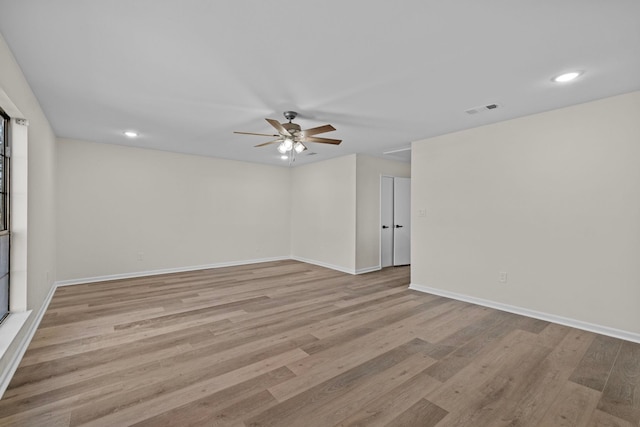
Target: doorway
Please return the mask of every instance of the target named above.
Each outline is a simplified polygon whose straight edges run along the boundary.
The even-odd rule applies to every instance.
[[[410,189],[410,178],[405,178],[386,176],[381,176],[381,212],[380,216],[381,222],[381,235],[380,239],[381,245],[381,267],[408,265],[410,264]]]

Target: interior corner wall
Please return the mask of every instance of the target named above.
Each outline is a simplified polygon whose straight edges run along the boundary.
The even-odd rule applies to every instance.
[[[26,308],[33,312],[0,361],[0,378],[6,372],[9,363],[15,360],[16,356],[20,351],[19,345],[26,336],[52,287],[56,272],[55,257],[55,193],[56,189],[55,174],[55,137],[48,121],[14,57],[2,37],[0,35],[0,90],[29,122],[27,137],[27,147],[14,147],[14,151],[18,149],[27,153],[27,204],[26,221],[22,217],[20,222],[28,223],[28,232],[25,238],[27,247],[26,264],[27,273]],[[22,237],[15,235],[12,239]],[[6,110],[6,105],[0,105]]]
[[[356,154],[345,156],[296,167],[291,170],[291,253],[293,258],[350,273],[355,273],[356,233]]]
[[[411,174],[411,164],[409,163],[358,154],[357,159],[357,167],[356,238],[356,272],[362,272],[380,269],[380,179],[382,175],[410,178]]]
[[[412,147],[412,200],[414,209],[426,209],[427,217],[412,216],[412,285],[424,286],[638,334],[640,330],[640,194],[640,91],[415,142]],[[507,272],[507,283],[499,282],[499,272]]]
[[[58,280],[62,282],[178,269],[259,261],[289,257],[290,231],[290,203],[289,172],[287,168],[91,142],[59,139],[58,144]]]

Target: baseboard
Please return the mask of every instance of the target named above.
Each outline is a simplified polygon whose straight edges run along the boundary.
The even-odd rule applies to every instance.
[[[363,268],[359,269],[357,269],[355,274],[360,275],[358,274],[363,274],[372,272],[379,271],[381,270],[381,266],[379,265],[376,266]]]
[[[640,343],[640,334],[600,325],[533,310],[469,296],[413,283],[411,283],[409,289],[445,297],[508,312],[538,319],[600,334],[636,343]]]
[[[173,273],[177,273],[208,269],[228,267],[268,262],[286,260],[291,259],[287,255],[280,257],[275,257],[256,259],[216,263],[204,265],[182,267],[144,271],[90,277],[75,279],[56,281],[56,286],[67,286],[116,280],[133,278],[157,275]]]
[[[315,260],[305,258],[296,256],[291,256],[290,259],[306,263],[323,267],[353,275],[357,274],[356,270],[347,268],[346,267],[338,266]]]
[[[5,368],[0,374],[0,399],[1,399],[21,361],[50,303],[57,287],[54,283],[43,302],[28,330],[19,345],[15,353]]]
[[[200,270],[253,264],[276,261],[288,260],[290,259],[315,265],[354,275],[377,271],[381,269],[380,265],[356,270],[305,258],[294,256],[282,256],[280,257],[275,257],[256,259],[192,266],[153,270],[89,277],[57,281],[55,283],[56,286],[67,286],[108,281],[141,277],[173,273],[177,273]]]

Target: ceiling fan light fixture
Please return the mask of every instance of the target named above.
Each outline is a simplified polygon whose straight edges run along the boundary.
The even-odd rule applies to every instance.
[[[338,145],[342,142],[342,140],[319,137],[316,135],[337,130],[333,126],[329,124],[318,126],[308,129],[302,130],[300,125],[291,121],[296,118],[297,113],[292,111],[285,111],[284,115],[288,122],[282,123],[274,119],[265,119],[278,133],[273,135],[260,133],[236,131],[233,133],[242,134],[275,137],[275,139],[254,146],[261,147],[269,145],[276,144],[276,148],[279,153],[282,160],[288,160],[290,167],[295,161],[296,155],[304,152],[307,148],[307,143],[318,143]]]

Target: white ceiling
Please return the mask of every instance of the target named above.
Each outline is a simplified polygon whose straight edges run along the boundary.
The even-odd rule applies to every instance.
[[[289,109],[301,113],[296,122],[306,128],[332,123],[338,130],[320,136],[344,140],[340,146],[309,144],[316,156],[299,156],[296,165],[357,152],[386,157],[381,153],[405,147],[415,140],[640,89],[640,0],[403,0],[399,1],[359,0],[286,1],[282,0],[20,0],[0,0],[0,29],[57,134],[62,137],[282,165],[274,146],[252,148],[268,138],[232,134],[233,130],[273,133],[264,117],[285,121],[282,112]],[[563,71],[584,70],[582,78],[562,86],[549,80]],[[497,110],[469,116],[465,109],[492,103],[501,105]],[[125,129],[139,130],[141,137],[132,141],[121,134]],[[406,158],[407,151],[394,154]]]

